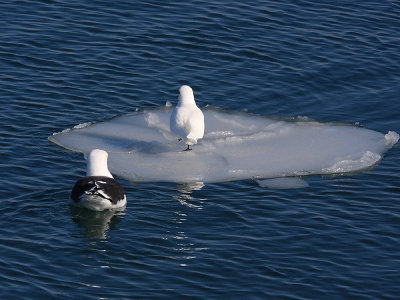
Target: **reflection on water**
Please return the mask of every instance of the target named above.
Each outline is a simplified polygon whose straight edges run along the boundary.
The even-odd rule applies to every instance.
[[[177,190],[179,194],[173,196],[173,198],[179,201],[182,205],[198,209],[202,209],[202,201],[207,200],[204,198],[196,198],[191,195],[193,191],[199,191],[204,187],[204,183],[202,182],[192,182],[194,183],[189,183],[181,184],[177,186]]]
[[[79,208],[71,206],[70,210],[72,219],[79,227],[83,227],[85,229],[84,233],[84,237],[92,239],[104,239],[108,238],[109,230],[112,230],[116,228],[115,225],[121,221],[124,214],[125,214],[124,209],[118,210],[93,211],[83,208]]]
[[[174,222],[175,228],[171,235],[172,239],[174,239],[176,243],[174,249],[183,260],[179,265],[186,268],[188,260],[196,259],[198,250],[199,251],[207,249],[194,243],[190,235],[188,235],[185,229],[186,228],[185,224],[191,216],[187,214],[195,213],[191,209],[201,210],[203,207],[203,202],[208,199],[203,197],[193,196],[193,191],[200,191],[204,186],[204,182],[196,182],[192,183],[179,184],[176,188],[178,194],[172,196],[183,206],[181,210],[175,212]],[[187,208],[191,208],[188,211]]]

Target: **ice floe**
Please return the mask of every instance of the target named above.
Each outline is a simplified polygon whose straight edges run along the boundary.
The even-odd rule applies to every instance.
[[[169,124],[171,112],[171,106],[161,108],[139,111],[97,123],[93,122],[54,134],[49,137],[50,141],[70,150],[85,153],[95,148],[102,149],[109,153],[109,168],[112,173],[132,181],[207,182],[217,182],[252,178],[259,179],[318,174],[334,174],[359,171],[374,166],[382,157],[385,152],[398,142],[399,135],[391,130],[386,134],[352,125],[316,122],[303,117],[294,119],[270,118],[242,112],[230,112],[212,108],[203,109],[205,121],[205,134],[192,151],[184,152],[175,135],[171,134]]]

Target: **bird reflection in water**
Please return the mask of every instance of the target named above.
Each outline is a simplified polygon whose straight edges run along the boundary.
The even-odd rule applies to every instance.
[[[92,211],[84,208],[79,208],[71,206],[70,208],[72,220],[80,227],[85,228],[84,235],[85,238],[94,239],[107,239],[109,235],[109,230],[116,230],[116,224],[120,222],[125,214],[124,208],[117,210]]]
[[[190,235],[185,230],[185,224],[189,218],[193,217],[191,214],[195,212],[191,209],[200,210],[203,208],[203,201],[208,199],[193,196],[193,191],[200,191],[204,186],[204,182],[196,182],[192,183],[181,184],[177,186],[177,191],[180,193],[173,196],[174,199],[178,200],[183,207],[179,210],[175,212],[175,216],[173,222],[175,225],[173,229],[169,233],[171,237],[176,242],[174,249],[177,254],[176,258],[183,259],[180,264],[180,266],[184,267],[188,266],[189,261],[196,258],[199,252],[208,249],[208,248],[199,245],[193,241]]]
[[[202,182],[195,182],[191,183],[187,183],[178,185],[177,190],[179,194],[173,196],[173,198],[179,201],[182,205],[198,209],[202,209],[202,201],[207,199],[203,198],[196,198],[192,196],[192,192],[195,191],[199,191],[204,187],[204,183]]]

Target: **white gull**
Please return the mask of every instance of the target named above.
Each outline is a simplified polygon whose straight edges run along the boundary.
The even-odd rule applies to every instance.
[[[179,90],[180,94],[178,98],[179,99],[178,103],[176,107],[172,112],[170,119],[170,128],[171,132],[177,136],[179,140],[183,140],[188,147],[184,151],[192,150],[189,145],[197,144],[198,139],[203,138],[204,134],[204,116],[202,111],[197,107],[194,97],[193,90],[188,85],[182,85]]]

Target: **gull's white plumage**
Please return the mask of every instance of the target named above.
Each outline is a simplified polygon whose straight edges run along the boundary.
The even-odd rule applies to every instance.
[[[109,172],[107,162],[108,157],[108,153],[106,151],[98,149],[93,149],[95,150],[90,151],[87,156],[87,171],[86,176],[104,176],[108,177],[113,178],[112,174]]]
[[[195,102],[194,97],[193,91],[188,85],[182,85],[179,90],[180,94],[178,98],[179,99],[178,103],[176,107],[172,112],[170,120],[170,126],[171,132],[175,134],[179,138],[183,139],[183,140],[188,146],[186,150],[190,150],[189,145],[197,144],[197,140],[203,138],[204,134],[204,116],[201,110],[197,106]]]

